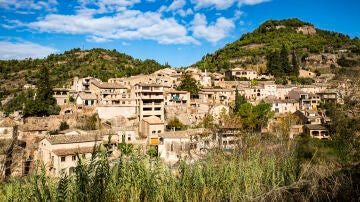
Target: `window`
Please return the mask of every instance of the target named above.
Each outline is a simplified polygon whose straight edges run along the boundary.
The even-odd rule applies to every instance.
[[[72,155],[72,161],[76,161],[76,155]]]
[[[65,162],[65,156],[61,156],[61,162]]]
[[[161,133],[163,131],[159,130],[158,129],[158,133]]]

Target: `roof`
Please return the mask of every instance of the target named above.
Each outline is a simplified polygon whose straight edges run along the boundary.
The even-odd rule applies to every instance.
[[[54,88],[51,90],[56,91],[64,91],[69,92],[69,89],[63,88]]]
[[[86,100],[97,100],[97,98],[95,94],[90,93],[80,92],[79,95],[81,99]]]
[[[143,86],[158,87],[163,87],[163,85],[155,83],[137,83],[139,84],[135,84],[139,86]]]
[[[168,89],[170,90],[166,90],[165,92],[170,93],[186,94],[190,92],[186,91],[181,91],[173,89]]]
[[[307,124],[304,126],[310,130],[327,130],[324,126],[317,124]]]
[[[51,135],[44,138],[46,139],[52,144],[65,144],[74,143],[89,142],[102,141],[100,135],[86,134],[87,135]]]
[[[160,124],[164,123],[159,117],[155,116],[151,116],[149,117],[145,117],[144,116],[143,121],[147,122],[151,124]]]
[[[201,128],[199,129],[190,129],[183,131],[175,131],[165,132],[161,134],[159,134],[159,137],[166,138],[190,138],[190,135],[199,134],[205,131],[203,130],[205,129]]]
[[[109,82],[100,83],[95,81],[91,83],[99,88],[106,89],[126,89],[128,88],[124,86],[117,83],[107,83]]]
[[[93,147],[82,147],[78,148],[64,149],[58,149],[52,150],[52,152],[59,156],[71,155],[75,155],[77,153],[81,154],[86,153],[91,153],[93,151]]]
[[[232,92],[235,90],[231,89],[218,89],[208,88],[204,88],[199,91],[206,92]]]
[[[264,101],[264,102],[269,103],[299,103],[297,100],[293,99],[272,99],[274,98],[269,96],[265,98]]]

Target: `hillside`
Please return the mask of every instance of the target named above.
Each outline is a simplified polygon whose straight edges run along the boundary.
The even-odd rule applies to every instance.
[[[89,50],[81,50],[79,48],[66,51],[62,54],[52,54],[44,59],[7,60],[0,60],[0,101],[9,95],[20,90],[26,84],[35,84],[38,77],[38,67],[42,65],[47,65],[50,70],[50,79],[53,85],[59,87],[69,84],[70,80],[75,76],[82,77],[93,76],[105,81],[109,78],[114,77],[120,77],[141,74],[148,74],[163,68],[170,67],[167,65],[161,65],[153,60],[143,60],[136,59],[123,53],[120,53],[115,50],[107,50],[98,48]]]
[[[341,51],[352,52],[350,53],[360,54],[360,40],[356,37],[353,39],[343,34],[314,28],[312,24],[298,20],[300,19],[287,19],[285,20],[270,20],[263,23],[255,30],[253,32],[242,35],[241,38],[230,44],[228,44],[224,47],[211,54],[208,54],[202,58],[202,60],[193,65],[202,69],[206,69],[210,71],[224,71],[237,65],[247,66],[248,65],[266,65],[266,56],[276,50],[280,50],[283,45],[291,52],[295,53],[299,62],[304,62],[309,56],[323,54],[334,54],[338,56]],[[358,58],[355,58],[355,64],[358,64]],[[354,55],[344,55],[348,58]]]

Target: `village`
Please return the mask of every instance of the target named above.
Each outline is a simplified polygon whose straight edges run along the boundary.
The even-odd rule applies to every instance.
[[[22,118],[21,112],[16,112],[8,117],[0,118],[0,136],[2,144],[2,154],[0,158],[0,169],[2,176],[25,176],[37,169],[40,164],[44,166],[49,176],[60,176],[64,173],[70,175],[74,172],[79,157],[87,159],[91,158],[94,145],[102,145],[107,148],[111,159],[117,159],[121,153],[117,147],[121,144],[131,144],[141,153],[145,154],[150,150],[154,150],[161,160],[168,165],[174,165],[181,157],[193,158],[211,148],[220,148],[230,152],[240,145],[242,134],[241,125],[228,125],[220,122],[220,117],[233,109],[236,93],[244,97],[248,103],[255,105],[261,103],[269,103],[274,115],[265,127],[261,127],[260,135],[279,134],[279,123],[282,117],[293,117],[296,121],[290,123],[287,134],[287,138],[295,138],[301,135],[319,139],[331,139],[326,127],[331,121],[319,107],[323,103],[343,103],[345,84],[337,86],[329,82],[334,75],[329,73],[318,76],[313,72],[301,69],[298,77],[313,78],[316,82],[310,85],[285,85],[275,84],[274,77],[267,75],[261,75],[255,70],[238,67],[223,73],[210,73],[196,68],[178,69],[172,68],[162,69],[152,74],[110,79],[105,81],[92,77],[81,78],[75,77],[71,85],[60,88],[53,88],[53,95],[61,109],[60,114],[47,117],[32,117]],[[175,90],[179,85],[184,74],[189,74],[197,83],[201,87],[197,97],[191,97],[190,92]],[[216,131],[203,127],[203,118],[209,116],[213,117],[215,123],[219,125],[220,129]],[[183,124],[186,128],[171,127],[168,122],[175,119]],[[79,126],[79,120],[86,122],[88,127]],[[31,85],[27,85],[23,88],[37,88]]]

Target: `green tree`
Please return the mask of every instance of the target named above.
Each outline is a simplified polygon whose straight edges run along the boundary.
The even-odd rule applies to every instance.
[[[31,99],[26,102],[23,113],[25,117],[32,116],[50,116],[48,115],[58,114],[60,110],[60,107],[56,104],[56,100],[55,99],[52,95],[53,95],[52,86],[50,83],[49,76],[49,70],[47,66],[48,65],[42,65],[39,71],[39,77],[37,83],[37,88],[36,92],[35,99]]]
[[[292,75],[298,76],[299,74],[299,65],[298,61],[297,56],[294,49],[293,48],[292,55],[292,63],[291,61],[292,65],[292,70],[293,74]]]
[[[286,44],[283,44],[280,52],[280,64],[282,69],[284,73],[288,75],[292,73],[292,69],[289,62],[288,56],[289,54],[287,49],[285,45]]]
[[[235,102],[233,110],[233,112],[237,113],[238,111],[239,113],[240,107],[241,105],[247,102],[246,101],[246,100],[244,96],[239,94],[238,90],[236,88],[235,93]]]
[[[177,90],[181,90],[190,92],[190,96],[193,98],[198,96],[199,86],[198,88],[197,83],[195,79],[193,78],[192,77],[190,73],[186,73],[182,76],[180,85],[177,88]]]
[[[182,129],[184,126],[184,124],[176,117],[173,118],[168,121],[168,123],[167,127],[171,129],[172,128],[178,129]]]

